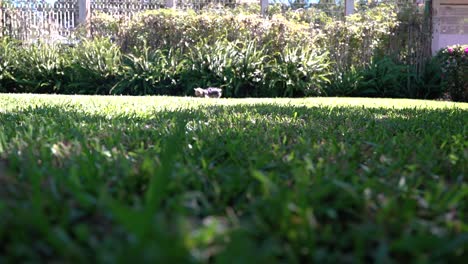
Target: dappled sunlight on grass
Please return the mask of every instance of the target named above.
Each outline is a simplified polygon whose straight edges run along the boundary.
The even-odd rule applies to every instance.
[[[72,95],[74,96],[60,95],[22,94],[0,94],[0,107],[1,111],[5,111],[14,106],[16,111],[26,106],[46,104],[50,105],[75,106],[83,106],[87,109],[91,109],[94,107],[107,110],[107,112],[124,113],[129,111],[141,113],[161,109],[171,109],[196,107],[202,105],[208,106],[215,105],[244,105],[267,104],[301,106],[311,107],[316,106],[332,107],[343,106],[352,106],[370,108],[388,108],[392,109],[415,108],[435,109],[455,107],[461,109],[468,109],[468,103],[457,103],[445,101],[418,100],[410,99],[368,98],[323,97],[303,98],[255,98],[233,99],[222,98],[220,99],[212,99],[188,97],[148,96],[98,96]]]

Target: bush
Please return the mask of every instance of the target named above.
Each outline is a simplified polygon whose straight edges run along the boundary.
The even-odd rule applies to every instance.
[[[77,46],[73,48],[71,53],[72,57],[71,62],[71,66],[69,70],[69,74],[71,79],[66,92],[69,93],[104,94],[108,94],[110,90],[118,80],[119,75],[123,75],[121,62],[122,58],[122,54],[117,46],[110,41],[109,38],[96,38],[93,40],[89,40],[83,39]]]
[[[374,58],[368,66],[362,67],[356,67],[352,66],[350,70],[342,72],[341,74],[335,75],[333,82],[327,89],[327,90],[330,95],[341,96],[354,96],[377,97],[410,97],[411,93],[407,88],[407,82],[411,72],[409,72],[407,66],[395,62],[389,57],[385,56],[381,58]]]
[[[18,42],[8,38],[4,38],[0,40],[0,92],[14,92],[18,91],[16,87],[16,83],[13,76],[13,72],[16,67],[18,50]]]
[[[260,96],[267,97],[287,96],[292,97],[318,95],[324,94],[324,86],[329,82],[330,68],[328,53],[308,48],[287,47],[282,51],[270,56],[267,49],[258,49],[255,41],[245,42],[238,41],[234,42],[224,41],[216,41],[212,46],[202,42],[187,53],[187,64],[191,68],[182,74],[182,85],[188,88],[189,93],[194,87],[219,86],[225,88],[224,94],[229,97],[256,97]]]
[[[444,91],[444,87],[442,77],[442,68],[440,63],[437,58],[431,58],[425,63],[424,68],[421,74],[417,75],[414,74],[414,87],[415,87],[410,96],[414,98],[432,99],[436,99],[442,96]]]
[[[295,97],[324,95],[324,86],[329,83],[330,69],[330,63],[328,53],[306,47],[300,48],[286,47],[271,64],[270,69],[267,75],[267,83],[269,90],[271,96]]]
[[[24,46],[16,50],[16,53],[11,57],[14,58],[13,67],[11,74],[15,83],[16,88],[18,92],[39,93],[60,93],[64,92],[66,84],[71,76],[65,72],[70,65],[70,51],[68,47],[55,44],[38,43]]]
[[[361,88],[359,92],[359,96],[380,97],[405,97],[407,94],[406,88],[407,74],[408,74],[406,66],[398,64],[388,57],[374,59],[372,62],[363,72],[363,80]]]
[[[223,94],[230,97],[258,96],[260,92],[261,84],[264,78],[263,73],[264,65],[268,63],[268,58],[263,49],[258,49],[255,42],[242,42],[240,41],[230,42],[226,40],[219,40],[210,46],[207,41],[201,42],[190,50],[186,55],[188,68],[182,75],[182,83],[188,90],[186,91],[192,93],[192,88],[196,87],[219,86],[226,89]]]
[[[289,20],[283,16],[277,15],[269,20],[257,15],[237,9],[230,11],[226,9],[220,12],[204,11],[197,13],[190,11],[181,11],[160,9],[138,13],[130,19],[117,17],[113,20],[106,16],[99,16],[93,19],[92,23],[94,36],[115,36],[118,43],[123,51],[127,52],[142,48],[145,44],[152,49],[178,49],[185,53],[191,48],[197,46],[200,42],[211,45],[220,40],[237,41],[255,41],[258,49],[265,49],[272,53],[281,51],[283,47],[287,45],[301,47],[306,45],[314,47],[320,32],[310,25],[306,23]]]
[[[386,44],[391,36],[392,29],[398,25],[396,7],[389,5],[380,5],[377,7],[356,13],[347,17],[345,21],[334,21],[325,25],[323,34],[319,46],[327,48],[330,52],[331,59],[335,62],[334,66],[334,70],[337,74],[348,70],[352,67],[367,67],[375,55],[386,55]]]
[[[430,99],[436,99],[441,97],[444,92],[444,87],[442,77],[442,69],[440,59],[436,57],[428,59],[422,66],[418,75],[416,72],[416,67],[396,62],[391,58],[385,56],[379,59],[377,57],[368,67],[356,67],[352,65],[350,69],[333,75],[332,80],[325,90],[328,96],[349,96],[392,97],[400,97]]]
[[[362,88],[364,78],[362,69],[352,66],[348,71],[344,71],[340,73],[335,74],[330,84],[327,88],[327,94],[331,96],[355,96],[359,95],[359,92]]]
[[[437,57],[442,65],[443,75],[443,79],[446,90],[453,101],[459,101],[468,102],[468,45],[457,45],[455,46],[451,46],[441,50],[438,52]]]
[[[123,56],[123,64],[122,73],[119,77],[119,81],[114,85],[110,91],[111,94],[127,94],[136,95],[159,94],[181,94],[181,92],[171,88],[177,84],[177,80],[179,73],[185,66],[180,54],[173,50],[166,51],[158,50],[152,51],[147,46],[142,51],[137,54],[127,54]]]
[[[91,27],[91,32],[95,32],[95,37],[107,37],[115,39],[119,37],[121,33],[120,31],[122,27],[121,28],[121,23],[124,18],[115,14],[112,15],[101,12],[93,12],[93,13],[90,25]],[[77,33],[83,37],[87,37],[86,27],[80,27]]]
[[[328,15],[324,11],[317,8],[309,7],[311,8],[304,8],[294,9],[290,7],[284,5],[278,4],[270,5],[268,10],[268,14],[272,17],[281,15],[285,17],[289,21],[305,23],[315,26],[313,27],[323,26],[333,21],[332,17]]]

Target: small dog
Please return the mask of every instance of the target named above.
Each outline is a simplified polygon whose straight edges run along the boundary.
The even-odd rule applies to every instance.
[[[220,98],[222,94],[222,89],[214,87],[208,87],[207,89],[199,88],[194,88],[195,94],[195,96],[199,97],[212,98]]]

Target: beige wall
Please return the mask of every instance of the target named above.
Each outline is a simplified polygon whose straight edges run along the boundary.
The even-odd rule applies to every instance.
[[[468,4],[468,0],[439,0],[438,3],[439,1],[442,4]],[[438,0],[434,0],[433,2],[437,2],[437,1]]]
[[[450,45],[461,44],[468,44],[468,0],[433,0],[433,34],[432,49],[433,53],[437,52],[440,49]]]

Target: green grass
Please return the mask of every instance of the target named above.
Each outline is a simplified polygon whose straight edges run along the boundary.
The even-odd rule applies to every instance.
[[[468,104],[429,101],[353,98],[269,99],[225,99],[215,100],[168,97],[131,97],[0,95],[0,262],[129,262],[190,263],[195,262],[258,263],[429,262],[460,262],[468,257],[468,186],[466,177],[468,150]]]

